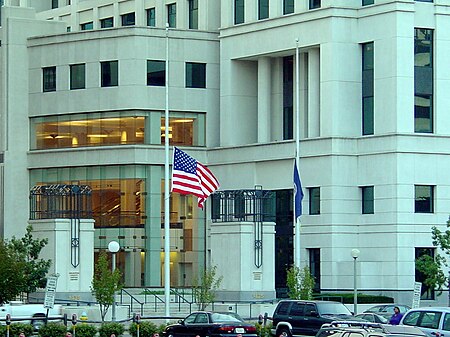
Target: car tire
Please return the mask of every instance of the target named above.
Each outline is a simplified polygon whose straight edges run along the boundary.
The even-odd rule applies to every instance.
[[[42,319],[33,319],[31,320],[31,324],[36,332],[37,331],[38,331],[41,326],[45,325],[45,321],[44,320],[45,316],[43,315],[37,315],[33,317],[36,318],[38,317]]]
[[[287,328],[282,328],[277,332],[277,336],[288,337],[292,337],[292,335],[289,329]]]

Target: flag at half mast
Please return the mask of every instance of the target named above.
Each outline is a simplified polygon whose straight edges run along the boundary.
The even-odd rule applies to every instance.
[[[208,168],[186,153],[174,147],[172,178],[172,187],[171,191],[183,194],[191,194],[198,197],[198,207],[203,208],[205,200],[219,187],[219,182],[213,174]]]

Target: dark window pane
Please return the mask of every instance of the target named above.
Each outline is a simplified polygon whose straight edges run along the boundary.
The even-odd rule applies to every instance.
[[[206,64],[202,63],[188,63],[190,62],[186,63],[186,87],[189,88],[206,88]]]
[[[43,68],[43,91],[45,92],[56,91],[56,67],[52,66],[54,67],[49,67]]]
[[[92,30],[93,28],[93,22],[88,22],[86,23],[80,24],[80,29],[83,30]]]
[[[309,267],[311,275],[314,277],[314,286],[313,291],[316,293],[320,293],[321,286],[320,259],[320,248],[310,248],[309,250],[308,248],[309,254]]]
[[[368,5],[374,4],[374,0],[362,0],[362,4],[363,6]]]
[[[316,215],[320,214],[320,189],[319,187],[309,188],[309,203],[310,215]]]
[[[258,19],[265,19],[269,17],[269,0],[258,0]]]
[[[198,0],[189,0],[189,29],[198,29]]]
[[[321,6],[321,0],[309,0],[309,8],[312,9],[320,8]]]
[[[373,42],[362,44],[362,135],[370,135],[374,133],[374,88],[374,46]]]
[[[415,95],[414,115],[415,121],[415,132],[426,133],[433,133],[433,127],[432,104],[432,96],[430,95],[427,96],[423,95]]]
[[[283,0],[283,14],[287,14],[294,13],[294,0]]]
[[[113,27],[113,17],[109,17],[111,18],[107,18],[100,20],[101,26],[101,28],[108,28]]]
[[[366,97],[368,98],[363,98],[363,126],[362,124],[363,130],[363,135],[370,135],[374,134],[374,114],[373,97]]]
[[[151,8],[147,9],[147,26],[152,26],[152,27],[156,26],[156,16],[155,8]]]
[[[118,61],[107,61],[105,62],[101,62],[101,86],[103,87],[116,86],[118,85]]]
[[[57,8],[58,8],[58,0],[52,0],[52,9]]]
[[[132,13],[128,13],[123,15],[121,15],[122,26],[130,26],[135,25],[135,14],[133,11]]]
[[[70,88],[71,90],[80,89],[84,89],[85,87],[85,64],[77,64],[75,65],[71,65],[70,68]]]
[[[372,186],[361,187],[362,193],[362,214],[373,214],[374,212],[374,187]]]
[[[239,24],[244,22],[244,0],[235,0],[234,5],[235,3],[234,10],[234,19],[235,24]]]
[[[147,85],[156,86],[165,86],[165,61],[160,61],[148,60],[147,63]]]
[[[168,21],[169,27],[174,28],[176,28],[176,4],[169,4],[168,6],[167,4],[168,17]]]
[[[293,64],[293,56],[288,56],[283,58],[283,140],[293,139],[293,129],[294,131],[293,120],[293,72],[294,71]]]
[[[432,213],[434,212],[433,201],[433,194],[434,186],[424,185],[415,185],[415,213]]]

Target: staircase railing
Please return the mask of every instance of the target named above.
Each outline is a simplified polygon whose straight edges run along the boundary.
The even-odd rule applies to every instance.
[[[124,294],[128,297],[130,298],[130,312],[134,313],[133,306],[134,303],[137,303],[140,307],[140,315],[142,316],[144,312],[143,311],[143,307],[145,303],[140,301],[132,294],[125,289],[121,289],[120,294],[120,304],[123,305],[123,300]]]

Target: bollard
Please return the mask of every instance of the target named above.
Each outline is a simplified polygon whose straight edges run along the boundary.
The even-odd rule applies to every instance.
[[[76,328],[77,320],[77,316],[76,314],[72,314],[72,328],[73,332],[72,333],[73,337],[77,336],[76,335]]]
[[[7,332],[6,336],[9,337],[10,335],[10,328],[11,320],[11,316],[10,314],[6,314],[6,318],[5,316],[6,322],[6,326]]]

